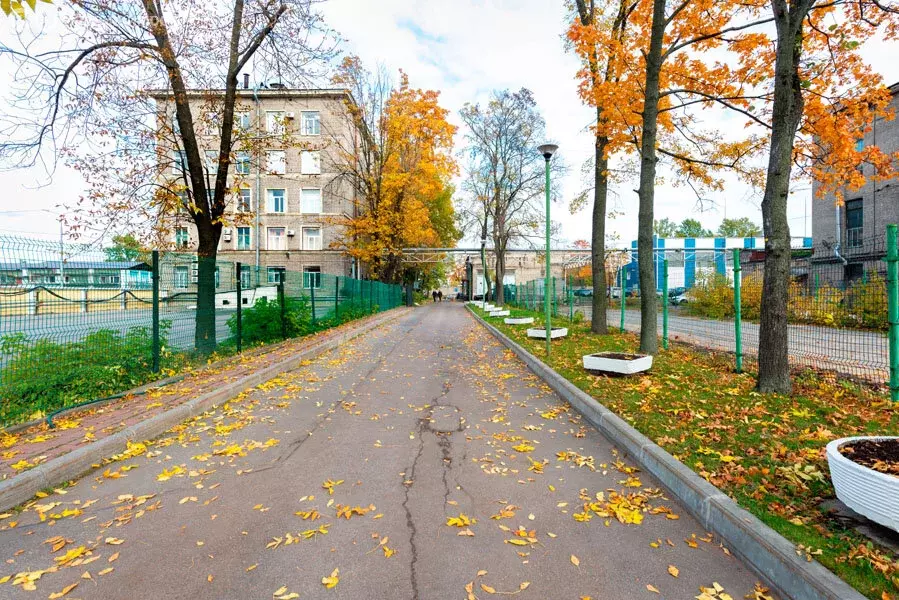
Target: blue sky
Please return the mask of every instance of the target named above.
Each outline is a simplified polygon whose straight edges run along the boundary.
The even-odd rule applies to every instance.
[[[393,72],[403,68],[413,86],[441,90],[443,105],[451,111],[453,121],[459,124],[458,111],[465,102],[484,101],[494,89],[527,87],[532,90],[545,118],[548,136],[560,145],[559,155],[571,169],[562,184],[563,202],[553,206],[553,219],[561,222],[563,234],[569,241],[590,238],[589,211],[571,216],[566,204],[583,186],[579,167],[592,151],[592,139],[586,128],[591,122],[591,111],[580,103],[576,93],[577,60],[565,51],[563,36],[566,14],[563,0],[343,0],[329,0],[321,5],[328,24],[344,36],[343,51],[360,55],[369,67],[380,63]],[[727,217],[746,216],[760,222],[759,199],[751,196],[743,184],[729,182],[724,192],[709,196],[719,208],[699,213],[695,198],[688,189],[662,185],[657,188],[655,217],[679,221],[686,217],[698,218],[708,228],[718,227],[726,206]],[[0,174],[0,181],[7,192],[0,197],[0,211],[28,208],[53,210],[60,202],[74,203],[82,185],[77,175],[62,169],[48,183],[45,174],[34,170]],[[609,222],[609,228],[626,244],[636,236],[636,182],[626,182],[614,188],[610,206],[620,214]],[[58,224],[46,213],[33,213],[16,217],[0,214],[0,235],[15,230],[44,237],[58,236]],[[789,210],[793,235],[811,232],[810,192],[807,184],[800,184],[792,197]],[[899,80],[899,64],[889,58],[897,55],[897,45],[876,44],[866,50],[866,55],[889,83]],[[728,118],[720,126],[741,128],[742,121]],[[0,67],[0,77],[8,76]]]

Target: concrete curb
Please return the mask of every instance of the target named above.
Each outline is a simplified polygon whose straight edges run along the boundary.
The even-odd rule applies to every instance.
[[[354,338],[408,313],[407,309],[392,309],[356,327],[351,327],[330,339],[314,343],[311,347],[267,367],[131,426],[123,430],[49,461],[0,483],[0,511],[8,510],[30,499],[40,490],[57,485],[86,473],[103,460],[126,449],[129,441],[141,441],[155,438],[181,422],[205,412],[245,391],[273,378],[283,372],[297,368],[301,363],[343,345]]]
[[[473,317],[551,387],[558,394],[572,405],[597,429],[618,446],[627,451],[640,466],[661,481],[687,508],[703,526],[723,539],[729,549],[749,566],[782,597],[794,600],[865,600],[864,596],[816,561],[808,562],[796,554],[795,545],[738,505],[720,490],[702,478],[592,397],[577,387],[468,308]]]

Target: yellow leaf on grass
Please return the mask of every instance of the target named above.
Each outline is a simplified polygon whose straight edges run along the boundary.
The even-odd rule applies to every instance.
[[[579,558],[572,554],[570,557],[570,560],[573,565],[578,566],[579,566]]]
[[[331,575],[322,578],[322,583],[327,589],[331,589],[335,587],[339,582],[339,568],[335,568]]]
[[[679,569],[673,565],[669,565],[667,569],[668,573],[674,577],[678,577],[679,573]]]

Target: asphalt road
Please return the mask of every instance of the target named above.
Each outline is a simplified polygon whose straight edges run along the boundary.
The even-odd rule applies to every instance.
[[[882,384],[889,380],[888,337],[878,332],[807,325],[788,325],[790,357],[792,364],[828,370]],[[673,307],[669,314],[669,338],[716,350],[735,352],[735,327],[733,321],[719,321],[688,316],[679,309]],[[748,356],[757,356],[759,324],[743,321],[741,328],[744,352]],[[625,313],[625,330],[636,332],[640,331],[640,311],[628,309]],[[611,327],[618,327],[620,320],[620,311],[611,309],[608,313],[608,322]],[[585,303],[574,308],[589,319],[592,313],[588,298]],[[568,306],[559,306],[559,312],[567,317]],[[660,336],[662,331],[661,310],[658,317],[658,330]]]
[[[7,583],[0,585],[0,598],[42,598],[78,583],[64,598],[242,599],[251,598],[439,599],[468,597],[467,584],[478,598],[520,590],[520,599],[686,599],[717,582],[735,599],[752,591],[757,578],[715,541],[645,473],[630,471],[627,456],[616,465],[615,449],[474,322],[458,303],[425,306],[294,372],[287,373],[222,408],[190,422],[150,446],[145,454],[112,463],[42,500],[25,511],[0,520],[1,576],[58,567],[34,582],[37,593]],[[596,502],[601,497],[589,522],[574,519],[586,500]],[[611,493],[622,492],[644,508],[631,511]],[[608,513],[641,518],[640,524],[624,524]],[[337,585],[329,590],[321,581],[337,569]],[[448,518],[472,519],[461,527],[447,525]],[[349,519],[337,515],[345,507],[359,508]],[[67,551],[80,555],[65,561]]]

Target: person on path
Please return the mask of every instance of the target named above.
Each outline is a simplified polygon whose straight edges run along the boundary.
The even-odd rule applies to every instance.
[[[432,293],[432,301],[435,302],[437,301],[437,296],[438,294],[436,290],[433,290]]]
[[[438,290],[437,294],[438,298],[438,299],[441,303],[443,299],[443,294],[441,290]]]

